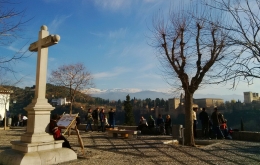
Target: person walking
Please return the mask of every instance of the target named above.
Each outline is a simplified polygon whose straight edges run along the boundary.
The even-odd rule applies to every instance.
[[[214,112],[212,113],[211,118],[213,126],[213,128],[215,135],[216,140],[219,136],[220,139],[224,139],[224,137],[220,129],[220,123],[221,123],[219,119],[219,113],[217,108],[214,108]]]
[[[202,128],[202,132],[203,138],[208,139],[210,139],[209,134],[209,118],[208,113],[207,113],[205,108],[202,108],[202,112],[199,113],[199,118],[201,122]]]
[[[115,110],[114,112],[113,108],[111,108],[108,114],[109,116],[109,127],[114,129],[115,123]]]
[[[98,116],[99,108],[97,108],[92,112],[92,116],[94,124],[94,130],[98,130]]]
[[[105,118],[104,109],[101,109],[100,114],[99,112],[99,116],[101,124],[101,131],[104,132],[105,122]]]
[[[85,119],[87,122],[86,128],[85,131],[89,130],[87,129],[90,128],[93,133],[92,124],[93,120],[92,113],[92,109],[90,108],[89,107],[88,112],[85,118]]]

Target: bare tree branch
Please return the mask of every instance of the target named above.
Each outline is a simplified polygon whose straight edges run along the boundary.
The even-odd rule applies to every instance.
[[[228,38],[228,44],[232,46],[230,48],[232,52],[232,59],[228,65],[223,65],[224,70],[223,68],[217,76],[222,79],[216,82],[217,83],[228,81],[233,81],[232,88],[235,88],[240,81],[242,80],[246,81],[249,85],[253,83],[253,78],[259,78],[260,72],[260,38],[259,34],[260,26],[260,0],[212,0],[213,3],[205,2],[206,5],[219,10],[226,13],[227,17],[229,20],[227,24],[222,24],[220,28],[230,31]]]
[[[93,87],[92,79],[93,79],[90,73],[91,72],[86,71],[86,69],[82,63],[77,63],[79,64],[64,65],[60,67],[56,70],[53,70],[49,79],[50,82],[58,86],[62,86],[67,87],[69,88],[70,92],[69,96],[71,101],[70,114],[72,113],[72,106],[74,102],[77,92],[82,92],[86,91],[87,88],[89,88]]]

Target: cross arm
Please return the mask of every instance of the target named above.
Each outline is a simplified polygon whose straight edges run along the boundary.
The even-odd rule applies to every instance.
[[[37,41],[31,44],[30,43],[29,50],[29,51],[36,52],[38,51],[38,44],[42,43],[40,44],[41,48],[45,48],[56,44],[59,42],[60,38],[60,36],[58,35],[50,35],[46,37],[41,39],[41,42]]]

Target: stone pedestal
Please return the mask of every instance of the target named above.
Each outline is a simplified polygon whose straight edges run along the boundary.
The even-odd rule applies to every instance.
[[[30,152],[26,153],[11,149],[1,152],[0,159],[0,164],[7,165],[43,165],[58,164],[67,161],[69,161],[77,159],[75,152],[70,149],[64,148],[56,148],[49,150],[45,150],[34,152]],[[59,144],[53,144],[53,146],[62,144],[62,142],[57,143]]]
[[[26,133],[22,134],[20,141],[11,141],[12,149],[2,152],[0,156],[0,164],[7,165],[43,165],[56,164],[73,160],[77,159],[77,155],[73,150],[66,148],[62,148],[63,141],[54,141],[53,136],[48,133],[48,126],[50,119],[50,111],[54,108],[46,102],[40,104],[35,103],[35,99],[31,104],[25,108],[28,112],[28,120]]]

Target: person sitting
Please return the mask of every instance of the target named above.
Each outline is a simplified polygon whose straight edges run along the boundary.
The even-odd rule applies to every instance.
[[[157,126],[159,130],[159,133],[163,135],[165,134],[165,126],[164,119],[163,119],[161,114],[159,114],[157,120]]]
[[[142,129],[147,127],[148,125],[146,120],[142,115],[139,122],[138,130],[142,130]]]
[[[163,123],[164,125],[164,119],[163,119],[161,114],[159,114],[157,120],[156,124],[157,124],[158,127],[162,125]]]
[[[220,130],[221,130],[223,134],[226,139],[232,139],[230,132],[227,126],[227,120],[226,119],[222,120],[224,121],[220,126]]]
[[[62,147],[68,148],[72,149],[68,140],[62,135],[61,130],[58,126],[57,123],[59,119],[59,115],[57,114],[53,114],[51,117],[50,123],[49,126],[49,133],[51,133],[52,134],[54,139],[57,140],[63,140],[64,142],[62,143]]]
[[[148,128],[151,129],[155,127],[155,121],[152,116],[151,114],[150,117],[148,121]]]

